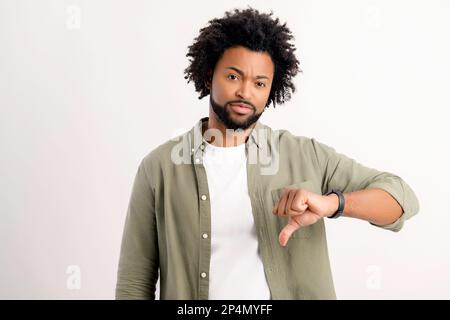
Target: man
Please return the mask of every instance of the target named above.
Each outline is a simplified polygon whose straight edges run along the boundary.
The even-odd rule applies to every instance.
[[[116,295],[120,299],[154,299],[159,270],[161,299],[336,299],[327,251],[324,218],[352,217],[366,220],[375,226],[394,231],[400,230],[405,220],[418,213],[419,204],[411,188],[398,176],[366,167],[314,139],[295,136],[285,130],[274,131],[257,121],[267,107],[288,101],[295,89],[291,80],[299,71],[294,47],[289,41],[293,38],[288,28],[271,18],[272,14],[263,14],[251,8],[241,11],[227,12],[223,18],[211,20],[189,48],[190,66],[185,70],[186,80],[193,81],[201,99],[209,95],[209,117],[201,119],[192,129],[174,140],[161,145],[144,157],[137,171],[127,214],[121,249]]]

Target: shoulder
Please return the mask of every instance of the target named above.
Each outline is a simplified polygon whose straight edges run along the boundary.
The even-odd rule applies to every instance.
[[[275,130],[266,125],[261,124],[259,128],[267,132],[269,139],[269,144],[278,143],[281,152],[291,155],[299,153],[302,156],[315,162],[321,163],[325,161],[330,157],[336,155],[336,152],[334,148],[318,140],[314,137],[310,137],[302,135],[297,135],[286,129],[279,129]]]
[[[190,130],[165,142],[159,145],[150,151],[143,157],[142,162],[143,165],[150,170],[154,170],[158,167],[163,167],[170,166],[174,161],[173,157],[176,155],[183,157],[190,156],[190,135],[189,137]]]
[[[261,124],[260,129],[268,131],[269,135],[278,140],[281,146],[287,146],[295,148],[299,148],[304,151],[315,151],[318,145],[322,145],[315,138],[301,135],[296,135],[288,130],[284,129],[277,129],[275,130],[266,125]]]

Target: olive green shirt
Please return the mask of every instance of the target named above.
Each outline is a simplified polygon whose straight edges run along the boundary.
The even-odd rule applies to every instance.
[[[287,218],[281,218],[272,214],[272,209],[286,187],[302,188],[318,194],[325,194],[333,189],[349,192],[369,188],[380,188],[388,192],[399,203],[403,210],[402,216],[392,224],[378,227],[399,232],[405,220],[418,213],[419,203],[412,189],[398,176],[363,166],[354,160],[311,138],[296,136],[285,130],[274,130],[258,122],[245,143],[247,159],[247,184],[263,267],[272,299],[336,299],[328,253],[324,221],[320,220],[314,224],[297,230],[284,248],[277,242],[280,231],[287,224]],[[159,146],[143,158],[137,170],[126,217],[119,262],[116,295],[116,299],[155,299],[156,281],[160,278],[160,299],[208,299],[211,246],[211,217],[207,176],[202,161],[205,144],[202,134],[202,123],[208,119],[204,117],[188,132]]]

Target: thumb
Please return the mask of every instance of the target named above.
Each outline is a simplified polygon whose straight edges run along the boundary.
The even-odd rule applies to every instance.
[[[301,227],[291,219],[290,219],[288,224],[284,227],[280,233],[279,237],[279,241],[280,245],[284,247],[287,243],[292,234],[298,229]]]

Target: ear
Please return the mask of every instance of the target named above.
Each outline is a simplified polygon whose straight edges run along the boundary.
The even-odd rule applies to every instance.
[[[209,70],[207,74],[208,74],[207,79],[205,82],[205,86],[210,90],[211,90],[212,80],[212,78],[213,74],[211,70]]]

